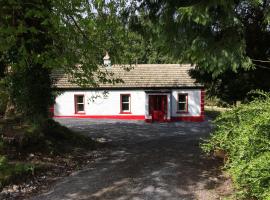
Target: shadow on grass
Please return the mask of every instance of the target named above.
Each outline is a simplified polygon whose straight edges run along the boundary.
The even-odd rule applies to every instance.
[[[43,158],[49,158],[54,159],[60,156],[64,159],[55,160],[55,163],[58,163],[65,159],[68,160],[74,159],[77,155],[83,152],[88,152],[97,148],[98,144],[88,136],[76,133],[70,130],[66,127],[52,120],[48,120],[43,127],[38,128],[33,125],[26,124],[19,120],[13,120],[1,120],[0,123],[0,174],[0,189],[9,184],[18,184],[32,178],[38,173],[40,173],[45,170],[48,171],[55,169],[48,169],[47,163],[44,162]]]
[[[205,115],[211,119],[214,120],[222,113],[221,111],[213,110],[205,110]]]

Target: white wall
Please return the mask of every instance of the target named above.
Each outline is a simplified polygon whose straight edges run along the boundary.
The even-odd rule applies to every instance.
[[[119,115],[120,113],[120,94],[130,94],[131,98],[131,115],[145,115],[145,92],[142,90],[114,90],[106,93],[105,95],[103,91],[79,91],[66,91],[64,92],[56,98],[56,103],[54,108],[56,116],[70,116],[75,115],[74,96],[81,94],[85,96],[85,115]],[[120,114],[125,115],[127,114]]]
[[[56,103],[54,108],[55,116],[71,116],[75,115],[74,96],[81,94],[85,96],[85,115],[142,115],[147,117],[145,118],[149,118],[148,109],[148,95],[142,90],[114,90],[109,92],[104,96],[103,91],[79,91],[66,91],[64,92],[56,98]],[[200,116],[201,112],[201,89],[180,89],[178,90],[172,90],[172,94],[168,94],[168,109],[172,108],[168,112],[168,118],[172,117],[185,116]],[[177,97],[178,93],[188,93],[188,113],[177,113]],[[120,94],[130,94],[131,98],[131,114],[120,114]]]
[[[199,89],[185,89],[183,90],[174,90],[173,89],[171,98],[172,114],[170,114],[174,117],[183,116],[200,116],[201,114],[201,105],[200,107],[201,101],[201,90]],[[188,94],[188,113],[177,113],[177,105],[178,93],[184,93]]]

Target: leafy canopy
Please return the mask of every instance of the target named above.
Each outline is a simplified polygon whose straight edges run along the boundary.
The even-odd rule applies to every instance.
[[[158,30],[158,42],[177,59],[181,62],[187,62],[196,64],[196,69],[192,74],[198,81],[204,84],[208,90],[208,94],[216,96],[229,103],[239,100],[244,100],[247,93],[252,90],[257,89],[261,89],[265,91],[269,91],[270,85],[270,17],[270,0],[240,0],[234,1],[230,0],[226,1],[222,0],[207,0],[181,1],[159,0],[155,1],[149,0],[139,1],[138,9],[142,14],[146,13],[150,16],[156,27],[154,30]]]
[[[254,60],[269,60],[270,53],[269,48],[269,37],[270,31],[269,22],[270,14],[269,10],[270,4],[269,0],[251,0],[225,1],[221,0],[193,1],[178,1],[160,0],[156,1],[146,0],[141,2],[141,8],[145,9],[153,17],[156,24],[160,26],[160,30],[167,44],[167,47],[174,51],[174,56],[181,57],[183,61],[189,61],[213,73],[214,76],[223,72],[227,69],[231,69],[235,71],[240,68],[247,69],[254,67],[258,64]]]
[[[18,111],[28,117],[35,119],[38,115],[47,116],[47,111],[50,104],[52,104],[52,83],[50,79],[50,74],[52,70],[59,69],[63,70],[71,75],[80,85],[96,85],[98,81],[106,81],[106,73],[99,70],[98,65],[102,64],[102,58],[106,51],[109,51],[114,62],[118,62],[121,58],[125,46],[129,41],[129,35],[124,26],[122,26],[118,16],[119,10],[124,4],[120,1],[112,1],[108,2],[97,0],[92,1],[76,0],[62,1],[64,0],[28,0],[24,1],[6,0],[0,1],[0,51],[1,77],[4,78],[10,99],[15,104]],[[97,81],[93,77],[94,73],[98,74]],[[80,63],[80,69],[77,67]]]

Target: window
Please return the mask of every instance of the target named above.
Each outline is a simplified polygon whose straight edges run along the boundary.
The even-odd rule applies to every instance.
[[[188,94],[178,94],[178,111],[181,112],[188,112]]]
[[[84,97],[84,95],[75,95],[75,113],[78,114],[84,114],[85,112]]]
[[[121,94],[120,98],[121,100],[121,113],[130,113],[130,94]]]

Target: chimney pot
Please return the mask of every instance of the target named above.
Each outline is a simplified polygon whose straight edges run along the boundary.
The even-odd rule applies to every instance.
[[[110,67],[111,66],[111,62],[110,57],[107,51],[106,50],[106,54],[103,59],[104,63],[105,68],[106,67]]]

